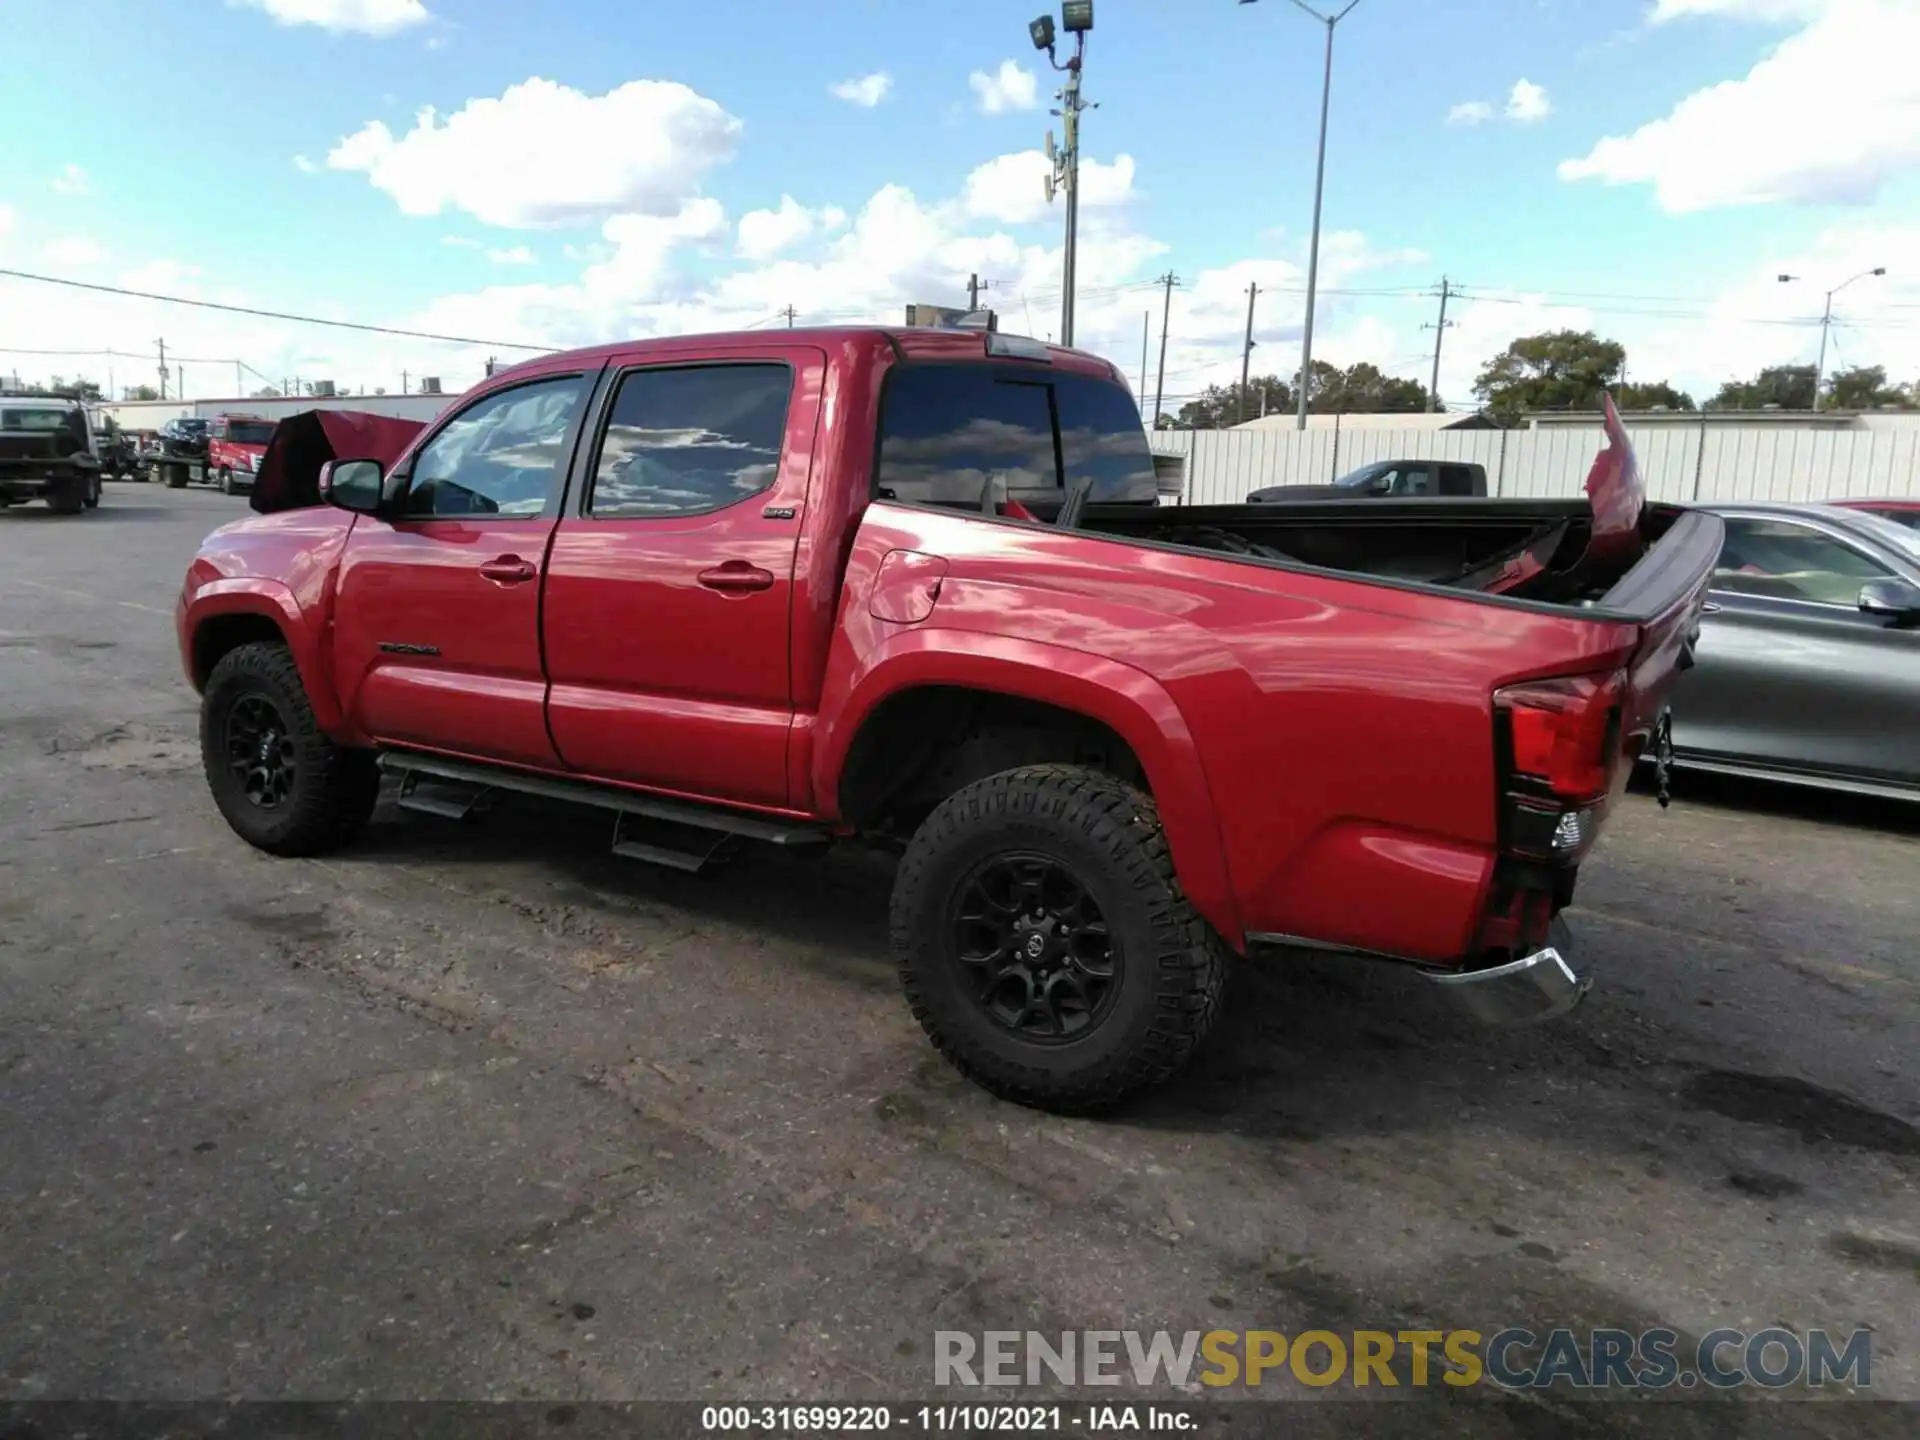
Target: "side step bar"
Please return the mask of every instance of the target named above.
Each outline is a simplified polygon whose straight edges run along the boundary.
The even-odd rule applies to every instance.
[[[825,846],[834,836],[823,827],[633,792],[588,781],[564,779],[401,750],[382,751],[377,767],[401,780],[400,806],[453,819],[465,819],[495,790],[526,794],[611,811],[615,818],[612,850],[617,854],[695,873],[731,852],[734,840],[749,839],[786,847]]]

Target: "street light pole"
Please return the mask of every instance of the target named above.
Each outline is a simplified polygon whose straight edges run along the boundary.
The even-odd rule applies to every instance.
[[[1874,267],[1857,274],[1826,292],[1824,313],[1821,323],[1821,340],[1816,370],[1813,410],[1818,411],[1821,407],[1821,394],[1824,382],[1825,366],[1832,316],[1833,297],[1862,278],[1879,277],[1886,275],[1886,267]],[[1779,283],[1791,283],[1803,278],[1782,273],[1778,277]]]
[[[1291,0],[1295,6],[1323,24],[1326,30],[1322,99],[1319,128],[1301,363],[1297,389],[1297,429],[1306,429],[1312,356],[1312,346],[1317,290],[1317,276],[1335,28],[1360,1],[1352,0],[1334,14],[1322,13],[1301,0]],[[1244,5],[1256,0],[1239,0]]]

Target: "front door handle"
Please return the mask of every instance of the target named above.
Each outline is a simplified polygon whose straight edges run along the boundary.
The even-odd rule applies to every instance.
[[[1701,606],[1701,614],[1716,614],[1721,612],[1723,607],[1717,603],[1708,601]]]
[[[697,577],[699,583],[704,587],[725,593],[743,593],[768,589],[773,585],[775,577],[772,573],[740,560],[730,560],[721,565],[700,572]]]
[[[533,564],[516,555],[505,555],[484,563],[479,568],[480,575],[486,580],[503,585],[510,585],[524,583],[535,578],[537,571]]]

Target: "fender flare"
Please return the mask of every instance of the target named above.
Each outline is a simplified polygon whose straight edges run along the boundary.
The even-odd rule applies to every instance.
[[[279,581],[252,576],[214,579],[201,585],[188,602],[184,619],[185,658],[191,667],[195,638],[203,625],[214,619],[237,615],[254,615],[273,621],[285,637],[319,728],[336,738],[346,726],[323,654],[317,625],[299,603],[291,588]]]
[[[901,692],[923,686],[972,689],[1036,701],[1080,714],[1106,725],[1126,741],[1145,769],[1182,888],[1198,910],[1236,950],[1244,950],[1245,937],[1213,799],[1194,739],[1173,697],[1150,674],[1119,661],[1039,641],[918,628],[891,636],[867,655],[843,686],[830,680],[820,713],[837,717],[813,749],[812,780],[817,803],[839,819],[839,783],[855,738],[882,703]]]

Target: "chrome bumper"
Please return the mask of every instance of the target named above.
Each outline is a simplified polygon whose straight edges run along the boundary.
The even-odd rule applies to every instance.
[[[1586,996],[1592,984],[1591,974],[1575,965],[1572,933],[1564,921],[1555,917],[1545,947],[1509,963],[1486,969],[1456,972],[1428,971],[1422,972],[1474,1018],[1489,1025],[1508,1025],[1553,1018],[1574,1009]]]

